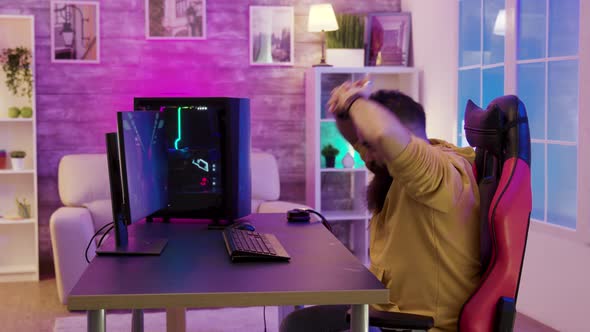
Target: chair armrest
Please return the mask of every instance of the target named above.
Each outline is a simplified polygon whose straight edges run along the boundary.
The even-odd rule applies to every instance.
[[[68,294],[79,279],[88,264],[85,259],[84,253],[89,242],[95,231],[90,212],[86,208],[74,207],[61,207],[52,214],[50,220],[50,232],[52,245],[58,295],[61,303],[66,305]],[[96,247],[94,241],[89,248],[89,259],[94,258]]]
[[[370,307],[369,310],[369,325],[382,328],[412,330],[430,330],[434,325],[434,319],[429,316],[395,312],[389,312],[376,310]],[[350,310],[348,310],[346,319],[348,323],[350,320]]]

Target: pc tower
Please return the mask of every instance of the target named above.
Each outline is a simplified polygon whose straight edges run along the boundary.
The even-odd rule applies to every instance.
[[[174,218],[211,219],[213,226],[232,222],[251,213],[250,144],[250,119],[249,100],[241,98],[161,98],[135,97],[134,102],[134,111],[159,111],[164,113],[167,140],[168,162],[168,207],[158,213],[155,217]]]

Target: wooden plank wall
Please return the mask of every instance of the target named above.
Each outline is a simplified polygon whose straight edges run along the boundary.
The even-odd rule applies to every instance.
[[[281,176],[281,199],[304,202],[304,154],[305,148],[304,129],[304,71],[319,61],[320,53],[319,35],[306,32],[307,14],[309,4],[326,2],[321,0],[207,0],[207,39],[190,41],[154,41],[145,39],[144,22],[144,0],[100,0],[101,64],[65,64],[50,63],[50,31],[49,0],[2,0],[0,4],[0,13],[35,15],[37,121],[38,125],[38,152],[41,241],[49,241],[46,229],[50,215],[60,204],[57,187],[57,165],[63,155],[77,153],[104,153],[104,133],[115,130],[115,112],[119,110],[131,110],[133,96],[182,95],[223,96],[247,97],[251,99],[252,148],[268,151],[277,157]],[[249,5],[287,5],[295,7],[295,65],[291,67],[254,67],[249,65],[248,53],[249,31]],[[361,13],[400,10],[400,0],[332,0],[336,13]]]

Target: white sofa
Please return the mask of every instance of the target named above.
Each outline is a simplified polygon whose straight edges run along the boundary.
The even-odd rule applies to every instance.
[[[112,215],[106,154],[80,154],[78,155],[66,155],[60,160],[58,172],[58,188],[61,201],[64,206],[59,208],[50,217],[50,230],[58,293],[61,303],[66,304],[67,296],[87,266],[84,253],[90,239],[99,228],[112,221]],[[252,213],[282,213],[294,208],[308,208],[303,205],[279,200],[280,194],[280,185],[277,161],[273,155],[261,152],[252,152],[251,157],[252,193]],[[90,260],[95,256],[96,242],[92,242],[88,254]]]

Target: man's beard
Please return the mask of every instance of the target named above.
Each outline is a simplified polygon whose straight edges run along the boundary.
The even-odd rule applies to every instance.
[[[367,188],[367,205],[369,210],[374,214],[380,213],[383,208],[387,194],[393,181],[393,177],[389,173],[386,167],[373,165],[367,165],[370,170],[374,173],[374,176]]]

